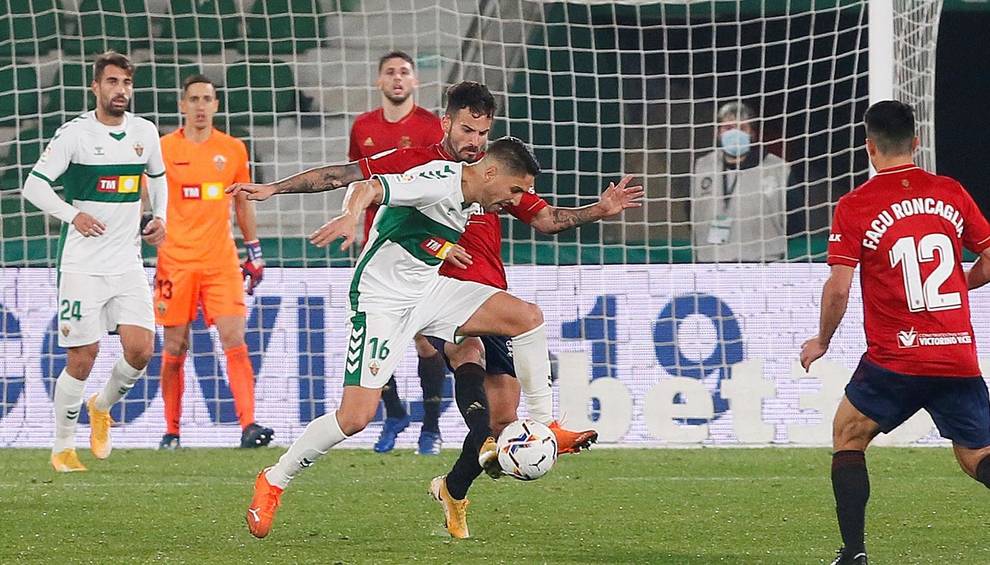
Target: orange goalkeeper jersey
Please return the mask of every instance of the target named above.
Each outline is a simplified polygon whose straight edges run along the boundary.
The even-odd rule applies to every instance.
[[[184,136],[184,128],[160,138],[169,190],[166,239],[159,249],[159,258],[187,268],[206,268],[238,264],[237,252],[232,233],[230,220],[231,198],[223,192],[228,185],[238,182],[251,182],[247,151],[243,142],[216,129],[204,143],[193,143]]]

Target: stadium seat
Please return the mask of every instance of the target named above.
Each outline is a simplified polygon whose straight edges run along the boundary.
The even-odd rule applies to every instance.
[[[150,47],[150,35],[149,18],[144,0],[82,0],[79,4],[78,12],[63,12],[63,27],[62,49],[65,54],[90,56],[112,49],[126,54],[138,49]]]
[[[28,57],[44,55],[57,48],[58,36],[56,9],[55,0],[32,0],[28,1],[2,0],[0,4],[0,37],[0,57]]]
[[[307,50],[317,48],[325,37],[324,26],[325,17],[321,15],[319,4],[316,0],[255,0],[246,17],[246,51],[249,56],[276,55],[289,55],[301,53]]]
[[[60,121],[64,121],[89,110],[89,76],[90,71],[88,63],[76,60],[63,62],[56,76],[53,88],[46,89],[44,111],[46,115],[57,116]]]
[[[10,120],[37,116],[39,109],[38,75],[35,66],[19,65],[15,66],[8,61],[0,66],[0,123],[4,123]]]
[[[235,0],[173,0],[170,4],[170,16],[162,18],[159,39],[153,44],[156,56],[218,55],[226,47],[243,49],[243,37],[240,30],[241,17]]]
[[[177,125],[180,121],[178,102],[180,97],[182,81],[188,76],[202,72],[197,64],[183,61],[171,62],[156,61],[137,66],[134,79],[134,98],[132,108],[136,114],[153,121],[160,126],[164,124]]]
[[[291,68],[283,62],[255,61],[243,61],[227,66],[225,86],[221,95],[226,97],[220,109],[227,114],[229,124],[246,125],[268,125],[273,123],[277,115],[296,111],[298,96]]]

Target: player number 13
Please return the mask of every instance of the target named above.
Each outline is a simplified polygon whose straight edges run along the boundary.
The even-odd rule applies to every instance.
[[[940,233],[926,234],[916,245],[914,236],[899,238],[891,248],[889,254],[892,269],[901,263],[908,309],[912,312],[952,310],[961,306],[961,297],[959,292],[940,294],[939,289],[952,273],[955,265],[955,258],[951,240],[947,235]],[[934,261],[938,259],[939,263],[927,278],[922,282],[920,263]]]

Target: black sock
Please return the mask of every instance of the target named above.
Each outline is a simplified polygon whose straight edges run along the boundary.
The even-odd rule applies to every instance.
[[[975,479],[989,488],[990,488],[990,454],[981,460],[978,465],[976,471]]]
[[[831,477],[836,504],[836,512],[844,547],[849,554],[854,555],[865,551],[865,514],[870,492],[869,480],[864,451],[848,450],[833,453]]]
[[[459,500],[464,498],[473,482],[483,471],[477,461],[479,449],[491,432],[489,424],[489,416],[483,384],[486,373],[482,367],[476,364],[464,364],[455,371],[455,399],[469,431],[463,442],[461,453],[446,478],[447,487],[452,497]]]
[[[407,415],[404,407],[398,395],[396,382],[394,376],[383,386],[381,395],[385,408],[385,413],[387,418],[403,418]]]
[[[445,363],[439,352],[430,357],[419,357],[418,372],[423,393],[423,404],[424,414],[422,427],[424,431],[439,433],[439,422],[440,410],[443,392],[443,384],[446,373]]]

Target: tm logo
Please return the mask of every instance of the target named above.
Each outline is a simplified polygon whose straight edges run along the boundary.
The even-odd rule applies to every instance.
[[[899,346],[902,348],[910,348],[917,347],[917,332],[913,327],[908,331],[898,331],[897,335],[899,342]]]

